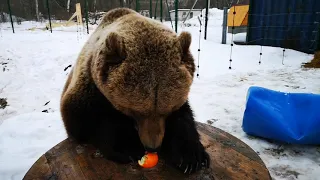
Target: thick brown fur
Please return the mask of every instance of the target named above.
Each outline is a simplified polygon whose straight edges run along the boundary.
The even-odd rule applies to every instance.
[[[208,166],[209,158],[199,140],[199,136],[195,128],[192,111],[187,100],[195,69],[194,60],[189,50],[191,42],[191,35],[185,31],[178,35],[158,22],[142,16],[134,11],[126,8],[118,8],[110,11],[103,17],[102,21],[83,48],[74,67],[68,77],[61,96],[61,114],[68,135],[81,143],[91,143],[101,150],[107,158],[120,162],[127,162],[131,159],[136,160],[142,156],[145,150],[158,150],[175,165],[182,163],[182,167],[193,172],[204,163]]]

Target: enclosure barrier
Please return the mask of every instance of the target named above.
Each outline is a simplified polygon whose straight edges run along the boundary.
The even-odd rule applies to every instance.
[[[259,45],[260,48],[258,64],[262,64],[263,46],[279,47],[283,48],[282,57],[282,64],[284,64],[286,49],[291,49],[296,50],[310,54],[320,50],[320,1],[316,0],[301,1],[301,0],[280,1],[274,0],[264,0],[258,1],[250,0],[249,5],[236,5],[224,8],[224,19],[222,24],[216,25],[216,28],[221,28],[222,32],[221,44],[226,44],[231,41],[230,48],[229,69],[232,69],[233,53],[234,44],[241,45]],[[77,26],[77,35],[80,33],[90,33],[91,25],[97,25],[104,13],[114,8],[120,7],[124,7],[132,9],[147,17],[161,21],[171,22],[171,28],[178,33],[178,28],[180,21],[183,26],[194,7],[199,6],[202,14],[204,9],[204,40],[208,40],[208,27],[210,0],[199,1],[195,0],[186,5],[182,5],[178,0],[111,0],[106,1],[102,0],[77,0],[77,2],[69,0],[44,0],[22,1],[24,7],[12,0],[8,0],[5,2],[0,2],[0,8],[7,6],[8,20],[11,24],[13,34],[17,32],[14,26],[14,21],[18,24],[24,21],[45,22],[45,25],[41,24],[30,28],[30,30],[39,29],[51,31],[51,33],[61,27]],[[240,41],[234,38],[237,33],[246,33],[244,41]],[[180,9],[186,8],[188,13],[186,17],[181,18]],[[231,34],[231,39],[227,42],[227,33]],[[1,21],[1,11],[0,13],[0,23]],[[63,1],[68,3],[59,3]],[[199,34],[201,35],[201,29]]]
[[[52,33],[57,27],[77,25],[77,32],[85,31],[88,35],[90,30],[90,25],[97,24],[104,13],[114,8],[120,7],[124,7],[132,9],[143,15],[161,21],[159,22],[170,21],[172,28],[176,32],[178,32],[178,22],[182,19],[179,14],[179,7],[181,2],[177,0],[171,1],[165,0],[131,0],[127,1],[121,0],[110,0],[106,1],[100,0],[79,0],[75,1],[67,0],[48,0],[42,1],[38,0],[30,1],[23,1],[22,6],[21,4],[14,2],[18,0],[7,0],[6,5],[8,9],[0,13],[8,13],[10,20],[13,33],[15,33],[15,23],[20,24],[25,21],[30,21],[35,23],[39,22],[41,23],[45,22],[46,25],[39,29],[48,30]],[[75,14],[73,13],[79,13],[76,20],[71,18]],[[81,19],[85,24],[80,23],[79,14]],[[35,26],[31,30],[38,29],[40,28]],[[4,6],[0,2],[0,8]],[[79,4],[80,10],[76,9]],[[208,0],[206,0],[206,4],[208,4]],[[186,6],[181,7],[186,9]],[[208,11],[208,6],[205,10]],[[175,21],[174,26],[172,21]],[[196,0],[194,4],[198,1]],[[84,20],[81,18],[84,17]],[[193,7],[189,10],[193,9]]]
[[[228,33],[231,33],[229,69],[232,69],[233,53],[234,44],[243,45],[260,45],[259,59],[258,64],[262,64],[263,46],[279,47],[283,48],[282,53],[282,63],[284,66],[284,62],[286,49],[290,49],[295,50],[309,54],[314,54],[315,52],[320,50],[320,1],[316,0],[309,0],[304,2],[296,0],[281,2],[274,0],[268,0],[257,1],[251,0],[249,5],[233,6],[229,9],[228,16],[224,16],[222,44],[225,44],[224,38],[226,37],[225,30],[228,27]],[[246,40],[234,40],[234,34],[242,33],[246,34]]]

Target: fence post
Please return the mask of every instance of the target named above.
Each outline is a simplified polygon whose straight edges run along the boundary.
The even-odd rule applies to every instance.
[[[87,30],[87,34],[89,34],[88,20],[88,2],[89,1],[85,0],[85,14],[86,22]]]
[[[157,15],[157,9],[158,5],[157,7],[158,3],[158,0],[156,0],[155,10],[154,19],[158,18],[156,17]]]
[[[10,16],[11,24],[13,32],[14,33],[15,33],[14,28],[12,17],[11,7],[10,4],[10,0],[7,0],[7,3]]]
[[[152,17],[152,0],[150,0],[149,3],[149,10],[150,8],[149,13],[151,19]]]
[[[136,0],[136,12],[139,12],[139,7],[140,3],[139,5],[139,0]]]
[[[163,8],[162,3],[163,5],[163,0],[160,0],[160,20],[162,23],[163,13]]]
[[[50,28],[51,34],[52,32],[51,20],[50,9],[48,0],[46,0],[47,9],[48,13],[49,22]]]
[[[205,29],[204,38],[206,41],[207,37],[207,31],[208,17],[208,13],[209,9],[208,11],[209,5],[209,0],[206,0],[206,5],[205,20]]]
[[[223,28],[222,33],[222,44],[226,44],[227,25],[227,21],[228,17],[227,18],[228,14],[228,8],[226,7],[222,8],[224,9],[223,18],[223,26],[222,30]]]
[[[178,0],[175,0],[175,31],[177,34],[178,26]]]

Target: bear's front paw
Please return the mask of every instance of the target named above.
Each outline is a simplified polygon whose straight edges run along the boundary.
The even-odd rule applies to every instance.
[[[171,160],[174,165],[184,173],[188,173],[190,174],[195,172],[201,169],[202,168],[208,168],[210,165],[210,157],[206,151],[205,150],[203,146],[200,142],[188,142],[190,143],[185,143],[184,145],[179,147],[176,149],[172,149],[173,153],[171,157],[172,158]]]
[[[130,155],[126,153],[115,152],[109,153],[111,152],[103,152],[103,156],[112,161],[122,164],[132,163],[136,163],[141,157],[136,155]]]

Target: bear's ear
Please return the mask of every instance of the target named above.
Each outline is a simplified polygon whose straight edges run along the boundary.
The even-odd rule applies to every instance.
[[[191,42],[191,34],[188,32],[181,32],[181,33],[178,38],[179,38],[179,40],[182,50],[183,54],[187,53],[187,52],[189,49]]]
[[[123,16],[130,14],[134,14],[134,13],[138,14],[136,12],[128,8],[115,8],[115,9],[108,11],[103,17],[101,22],[100,23],[100,24],[105,25],[107,25],[115,21]]]
[[[109,51],[108,54],[108,56],[119,57],[117,58],[124,59],[126,57],[125,50],[124,42],[123,38],[116,33],[114,32],[110,32],[107,37],[106,40],[106,46]]]

